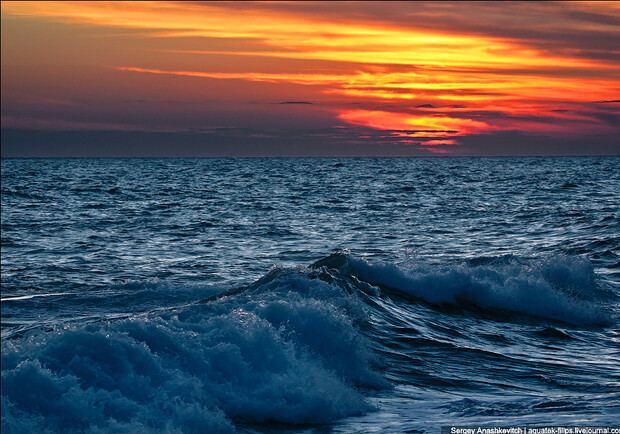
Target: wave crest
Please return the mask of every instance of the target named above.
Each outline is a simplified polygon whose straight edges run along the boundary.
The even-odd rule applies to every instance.
[[[339,266],[346,268],[348,272],[364,281],[406,297],[420,299],[435,305],[450,304],[465,306],[470,305],[485,309],[497,309],[522,313],[578,325],[608,324],[612,322],[612,315],[603,309],[601,301],[607,294],[597,285],[592,265],[587,259],[578,257],[556,256],[533,260],[523,260],[509,255],[496,258],[481,258],[460,264],[445,266],[418,264],[403,269],[393,264],[371,264],[363,260],[349,257]]]

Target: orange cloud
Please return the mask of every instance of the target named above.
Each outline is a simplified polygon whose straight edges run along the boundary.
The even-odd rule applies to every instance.
[[[484,122],[463,118],[453,118],[446,116],[419,116],[403,113],[397,113],[381,111],[351,110],[339,114],[337,117],[352,124],[366,126],[372,128],[386,130],[410,130],[423,131],[427,131],[433,133],[440,131],[452,132],[454,134],[473,134],[482,133],[490,131],[493,127]]]
[[[397,64],[443,68],[451,67],[512,69],[517,65],[534,65],[538,68],[554,68],[595,67],[613,70],[615,66],[585,58],[550,55],[503,38],[424,29],[391,25],[384,23],[330,21],[329,17],[320,18],[275,8],[261,8],[259,4],[249,9],[243,5],[230,9],[224,4],[203,2],[199,4],[170,2],[6,2],[2,3],[2,13],[18,16],[37,16],[66,22],[151,30],[151,36],[159,38],[207,37],[226,38],[258,38],[266,44],[262,52],[234,52],[243,55],[261,55],[294,58],[343,61],[367,64]]]

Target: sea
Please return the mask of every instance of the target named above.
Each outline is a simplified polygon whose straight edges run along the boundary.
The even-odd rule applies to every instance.
[[[620,418],[620,157],[436,158],[36,159],[1,159],[1,421],[3,433],[350,433],[437,433],[449,426],[619,426]]]

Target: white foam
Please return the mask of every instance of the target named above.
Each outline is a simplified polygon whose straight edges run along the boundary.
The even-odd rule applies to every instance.
[[[21,296],[11,296],[0,298],[0,302],[14,301],[32,299],[32,298],[47,297],[60,296],[65,295],[69,295],[70,293],[63,292],[61,293],[53,293],[33,294]]]

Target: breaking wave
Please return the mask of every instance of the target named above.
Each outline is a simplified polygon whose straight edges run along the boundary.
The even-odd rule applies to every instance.
[[[597,324],[609,324],[612,320],[611,314],[603,309],[601,299],[613,295],[600,288],[596,281],[593,266],[587,259],[579,257],[553,256],[529,262],[510,255],[494,258],[478,258],[458,265],[444,266],[418,265],[403,269],[391,264],[385,265],[372,265],[363,260],[347,257],[343,265],[361,280],[383,287],[389,292],[397,292],[402,296],[420,299],[436,305],[451,304],[489,309],[498,309],[532,315],[578,325]]]

